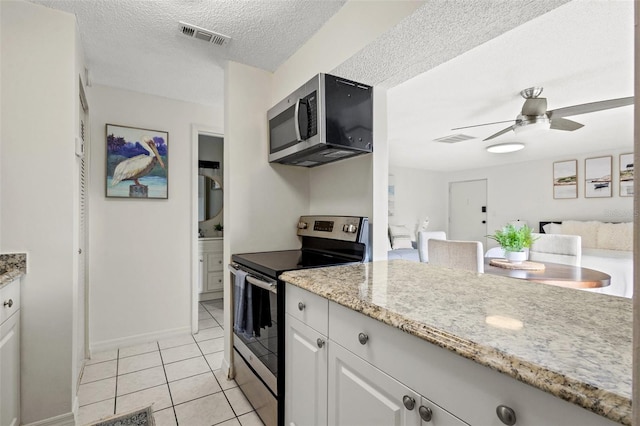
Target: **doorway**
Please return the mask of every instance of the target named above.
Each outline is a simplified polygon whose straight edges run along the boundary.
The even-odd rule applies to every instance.
[[[487,179],[469,181],[453,182],[449,183],[449,240],[481,241],[485,248],[487,244],[486,238],[487,232]]]
[[[210,128],[192,125],[192,173],[191,198],[192,202],[191,251],[191,329],[194,334],[198,332],[198,310],[200,300],[224,299],[224,276],[223,269],[226,264],[224,260],[223,240],[224,236],[223,207],[224,173],[224,137],[222,133]],[[210,197],[205,197],[205,190]]]

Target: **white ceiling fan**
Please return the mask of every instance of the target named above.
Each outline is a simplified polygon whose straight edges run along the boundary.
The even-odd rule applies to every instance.
[[[565,118],[563,118],[577,115],[626,106],[634,104],[634,97],[628,97],[594,102],[570,106],[553,110],[547,110],[547,99],[539,97],[543,90],[543,87],[531,87],[521,91],[520,94],[525,100],[520,114],[513,120],[502,121],[469,126],[459,127],[451,130],[456,130],[502,123],[515,122],[512,125],[484,139],[486,141],[495,138],[511,131],[518,132],[524,129],[542,128],[555,130],[572,131],[579,129],[585,125]]]

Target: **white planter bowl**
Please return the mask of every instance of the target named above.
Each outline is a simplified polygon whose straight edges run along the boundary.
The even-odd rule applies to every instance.
[[[516,264],[520,264],[527,260],[527,253],[524,251],[517,252],[513,252],[505,251],[505,258],[511,263]]]

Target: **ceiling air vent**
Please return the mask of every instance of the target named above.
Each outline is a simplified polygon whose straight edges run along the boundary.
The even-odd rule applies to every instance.
[[[197,26],[179,21],[179,29],[182,34],[189,37],[194,38],[218,45],[218,46],[222,46],[228,43],[231,38],[228,36],[208,30],[202,28]]]
[[[457,135],[453,135],[442,137],[443,138],[434,139],[434,141],[438,142],[447,143],[451,144],[461,142],[466,140],[475,139],[476,137],[463,134],[455,134]]]

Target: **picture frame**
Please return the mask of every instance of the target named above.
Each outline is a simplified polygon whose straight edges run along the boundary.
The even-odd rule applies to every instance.
[[[603,156],[585,159],[585,198],[595,198],[612,197],[612,156]]]
[[[395,179],[394,175],[389,175],[388,178],[388,217],[393,217],[395,213]]]
[[[620,197],[634,197],[634,153],[628,153],[626,154],[620,154],[619,159],[619,193]]]
[[[106,124],[106,136],[105,140],[106,160],[105,192],[106,198],[164,199],[168,199],[168,132],[164,131],[110,124]]]
[[[553,162],[553,195],[554,199],[573,199],[578,197],[577,180],[578,177],[577,172],[577,160],[568,160],[564,161]]]

